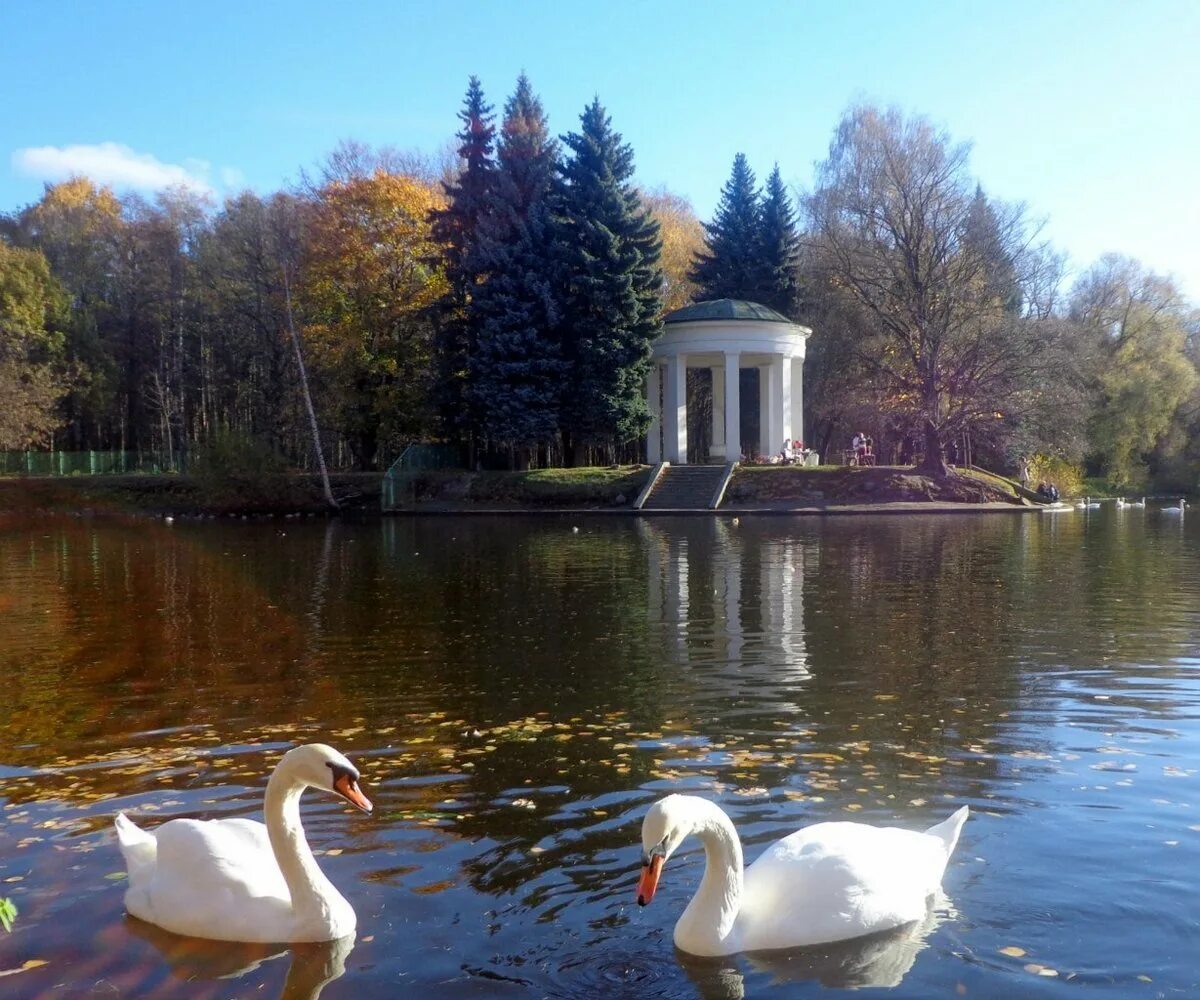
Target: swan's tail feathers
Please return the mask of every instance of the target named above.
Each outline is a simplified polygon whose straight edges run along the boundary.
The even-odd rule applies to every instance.
[[[929,828],[925,833],[938,838],[944,843],[947,857],[952,854],[956,846],[961,830],[969,815],[969,807],[963,806],[945,820]]]
[[[157,841],[153,835],[144,831],[122,813],[116,815],[115,824],[119,845],[126,862],[130,879],[134,878],[137,873],[156,862],[157,854]]]

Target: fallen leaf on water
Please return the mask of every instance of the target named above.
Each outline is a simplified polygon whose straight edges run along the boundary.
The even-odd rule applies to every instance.
[[[0,970],[0,977],[8,976],[17,974],[37,968],[48,964],[46,960],[34,959],[25,961],[21,967],[5,970]]]
[[[1026,955],[1026,951],[1020,947],[1014,946],[1007,946],[999,949],[999,953],[1000,953],[1009,957],[1018,958],[1022,957]]]

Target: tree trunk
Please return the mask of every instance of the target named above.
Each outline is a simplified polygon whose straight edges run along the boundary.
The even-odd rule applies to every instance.
[[[924,424],[924,456],[916,471],[921,474],[937,478],[945,478],[949,476],[950,471],[946,461],[944,448],[941,435],[932,419],[926,418]]]
[[[324,495],[328,504],[336,510],[339,506],[333,495],[320,441],[318,424],[309,388],[300,342],[294,322],[290,296],[290,286],[285,266],[283,274],[287,323],[299,372],[302,394],[309,419],[315,456],[321,478]]]

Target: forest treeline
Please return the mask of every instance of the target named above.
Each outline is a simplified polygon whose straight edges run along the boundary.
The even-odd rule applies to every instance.
[[[40,200],[0,218],[0,448],[153,450],[175,465],[217,440],[236,440],[309,468],[314,451],[290,329],[297,331],[326,456],[334,467],[382,468],[413,440],[457,442],[471,464],[544,465],[635,460],[650,417],[642,387],[664,313],[692,301],[729,296],[759,301],[812,328],[804,377],[808,444],[828,455],[858,430],[873,435],[885,460],[920,459],[931,472],[965,459],[1008,470],[1028,459],[1036,477],[1069,479],[1082,469],[1128,488],[1195,489],[1200,468],[1200,319],[1173,282],[1124,257],[1110,254],[1069,281],[1064,262],[1023,207],[991,198],[970,171],[969,149],[922,117],[860,103],[846,109],[806,191],[790,192],[776,164],[762,185],[739,153],[712,219],[699,221],[686,197],[637,186],[633,153],[597,100],[584,109],[575,130],[556,138],[525,76],[497,114],[472,77],[448,152],[430,156],[344,143],[296,185],[270,194],[242,192],[217,205],[187,188],[122,196],[83,177],[47,186]],[[710,388],[700,371],[690,374],[700,424]]]

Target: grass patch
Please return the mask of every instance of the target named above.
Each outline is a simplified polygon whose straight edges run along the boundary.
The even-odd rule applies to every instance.
[[[501,471],[469,472],[461,470],[440,470],[418,471],[399,477],[396,493],[401,507],[426,504],[442,505],[538,506],[615,506],[633,503],[651,471],[648,466],[623,466],[619,467],[587,467],[564,469],[545,469],[513,472]]]
[[[1012,484],[998,476],[961,470],[944,479],[936,479],[918,474],[910,467],[864,467],[826,466],[814,468],[779,466],[738,466],[726,496],[726,505],[804,506],[809,505],[932,502],[970,503],[1004,502],[1017,503],[1019,498]]]
[[[956,470],[959,474],[976,479],[1006,495],[1016,499],[1020,496],[1012,481],[1006,478],[980,469],[970,468],[957,468]]]

